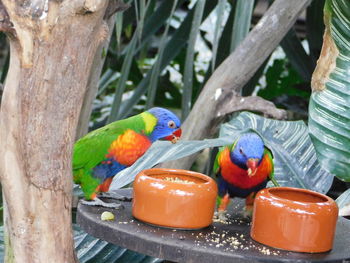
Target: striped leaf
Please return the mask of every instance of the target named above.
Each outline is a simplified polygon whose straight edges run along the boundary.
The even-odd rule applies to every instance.
[[[339,196],[336,200],[336,202],[339,208],[339,215],[342,216],[350,216],[350,189],[347,189],[346,191]]]
[[[161,259],[155,258],[126,249],[96,238],[88,234],[80,229],[78,225],[74,224],[73,226],[74,234],[75,247],[78,259],[80,263],[145,263],[157,263],[164,261]],[[4,262],[5,249],[4,246],[4,230],[3,226],[0,226],[0,261]]]
[[[142,254],[117,246],[102,240],[96,238],[86,233],[82,230],[76,225],[73,226],[74,232],[74,238],[77,256],[80,263],[127,263],[131,262],[136,263],[153,263],[164,262],[161,259],[155,258]],[[1,245],[0,247],[0,254],[1,252]]]
[[[324,18],[326,27],[321,55],[318,61],[315,72],[313,73],[312,84],[313,93],[310,99],[309,110],[309,129],[312,140],[315,146],[318,158],[324,168],[339,178],[345,181],[350,181],[350,11],[350,1],[338,0],[327,0],[325,5],[324,14]]]
[[[272,150],[274,156],[275,172],[275,176],[280,185],[297,187],[311,189],[319,192],[326,193],[329,189],[333,180],[333,176],[323,169],[322,169],[317,160],[315,150],[308,134],[308,127],[301,121],[294,122],[288,121],[278,121],[266,118],[247,112],[243,112],[229,122],[223,125],[220,132],[220,138],[214,139],[208,139],[200,141],[180,141],[173,145],[169,142],[159,141],[153,144],[151,148],[131,167],[122,171],[114,178],[110,190],[116,190],[132,182],[137,173],[144,169],[152,167],[159,163],[182,158],[207,148],[225,145],[232,144],[238,136],[242,133],[253,130],[259,133],[264,140],[266,145]]]

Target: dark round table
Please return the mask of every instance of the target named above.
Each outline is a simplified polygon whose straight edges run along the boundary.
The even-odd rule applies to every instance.
[[[350,220],[339,218],[333,248],[330,252],[314,254],[304,253],[297,253],[275,249],[258,243],[251,239],[249,234],[250,228],[250,221],[241,216],[243,203],[240,199],[234,199],[230,218],[225,223],[215,222],[207,228],[199,230],[181,230],[157,227],[139,221],[132,216],[131,209],[131,202],[123,202],[124,209],[117,210],[78,204],[77,223],[88,233],[98,238],[125,248],[155,257],[177,262],[192,262],[209,263],[218,262],[222,263],[231,262],[350,262]],[[111,211],[115,216],[115,221],[101,221],[101,214],[105,211]],[[118,193],[126,196],[131,196],[131,189],[121,189]]]

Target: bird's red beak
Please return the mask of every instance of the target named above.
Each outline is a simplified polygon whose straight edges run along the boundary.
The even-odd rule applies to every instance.
[[[175,143],[180,139],[182,132],[181,128],[178,129],[172,133],[173,134],[164,138],[166,140],[172,141],[170,142]]]
[[[249,158],[246,164],[248,168],[247,172],[249,177],[251,177],[255,175],[256,173],[259,161],[259,160],[254,158],[250,158],[250,160]]]

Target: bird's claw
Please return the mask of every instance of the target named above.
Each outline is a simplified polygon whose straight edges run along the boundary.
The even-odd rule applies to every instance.
[[[101,200],[101,199],[96,198],[93,200],[81,200],[80,202],[85,205],[92,206],[99,206],[107,208],[120,209],[124,208],[125,207],[121,204],[113,203],[108,203]]]
[[[227,221],[228,218],[226,212],[228,211],[224,210],[219,210],[221,211],[216,211],[214,214],[214,219],[218,220],[219,221]]]
[[[251,219],[252,218],[253,210],[253,206],[246,206],[244,210],[242,212],[242,216],[245,218]]]
[[[101,192],[98,196],[102,198],[107,198],[116,200],[121,201],[129,202],[133,200],[132,199],[131,197],[124,196],[114,192]]]

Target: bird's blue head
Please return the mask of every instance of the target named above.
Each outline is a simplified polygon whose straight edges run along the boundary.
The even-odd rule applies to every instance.
[[[171,141],[172,143],[176,143],[177,141],[180,137],[182,132],[180,128],[181,124],[180,120],[179,119],[175,114],[168,110],[159,107],[155,107],[148,110],[147,112],[151,113],[157,120],[157,122],[152,132],[149,137],[150,137],[151,141],[155,141],[159,139],[163,139]]]
[[[263,141],[260,136],[255,133],[247,133],[242,135],[232,147],[230,154],[231,161],[239,167],[248,171],[248,175],[251,176],[255,175],[257,169],[263,157],[264,151],[264,145]]]

